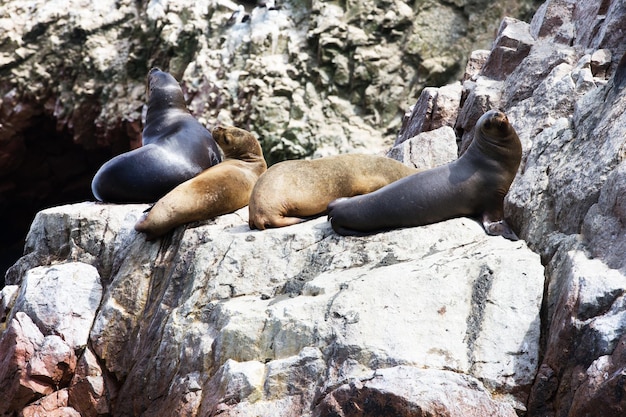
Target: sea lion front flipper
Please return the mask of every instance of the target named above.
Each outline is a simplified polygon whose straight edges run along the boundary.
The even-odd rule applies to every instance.
[[[280,217],[272,220],[270,226],[271,227],[273,228],[290,226],[293,225],[298,224],[307,220],[309,220],[308,219],[297,217],[291,217],[283,216],[285,217]]]
[[[504,219],[494,221],[490,220],[489,216],[486,212],[483,215],[482,223],[485,230],[488,235],[497,236],[501,236],[509,240],[514,241],[520,240],[515,233]]]

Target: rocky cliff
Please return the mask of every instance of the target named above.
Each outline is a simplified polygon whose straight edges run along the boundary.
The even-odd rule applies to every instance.
[[[425,85],[442,85],[457,78],[471,49],[488,47],[502,17],[526,14],[539,0],[491,0],[357,1],[284,0],[275,7],[258,6],[256,1],[205,0],[147,1],[116,0],[26,1],[4,1],[0,13],[0,213],[0,273],[14,262],[23,246],[23,239],[36,212],[47,207],[90,199],[89,181],[105,159],[140,145],[147,70],[154,65],[171,72],[181,83],[191,112],[210,128],[220,120],[258,133],[268,161],[366,149],[373,150],[387,148],[398,130],[402,114]]]
[[[9,284],[1,292],[0,381],[0,412],[55,415],[322,416],[556,416],[621,415],[626,405],[624,398],[626,251],[626,63],[623,36],[626,26],[626,7],[621,1],[589,2],[547,0],[529,23],[503,18],[491,49],[473,52],[460,83],[425,90],[406,115],[391,154],[402,160],[436,160],[436,153],[424,150],[443,138],[466,142],[479,115],[494,106],[506,110],[524,145],[524,161],[506,201],[507,217],[525,243],[486,236],[476,221],[462,219],[364,237],[341,238],[333,233],[324,218],[279,230],[249,231],[244,211],[180,228],[167,238],[150,244],[131,227],[145,206],[119,206],[85,203],[44,210],[36,216],[27,240],[25,254],[6,276]]]

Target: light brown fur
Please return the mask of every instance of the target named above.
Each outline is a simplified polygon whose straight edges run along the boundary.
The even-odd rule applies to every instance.
[[[195,177],[179,185],[159,200],[135,226],[135,230],[145,233],[149,241],[165,234],[177,226],[194,221],[210,219],[220,215],[232,212],[247,205],[253,188],[258,178],[267,168],[260,145],[255,137],[247,131],[233,127],[216,127],[211,133],[224,153],[225,161],[202,172]]]
[[[383,156],[360,154],[344,154],[312,160],[294,160],[281,162],[269,168],[259,179],[252,192],[249,204],[249,225],[251,229],[264,229],[272,227],[282,227],[295,224],[325,213],[328,204],[335,199],[369,193],[406,176],[416,173],[416,169],[407,166],[398,161]]]

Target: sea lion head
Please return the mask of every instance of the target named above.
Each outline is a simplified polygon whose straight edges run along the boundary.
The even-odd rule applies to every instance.
[[[212,135],[215,140],[223,152],[225,157],[231,159],[235,159],[246,160],[262,158],[262,151],[257,139],[252,133],[242,129],[231,126],[216,126],[212,131]]]
[[[182,91],[180,86],[174,77],[170,74],[161,70],[156,66],[149,71],[147,79],[148,89],[148,103],[149,107],[160,108],[186,108]]]
[[[475,140],[473,141],[483,154],[490,155],[498,159],[509,159],[519,165],[522,153],[521,143],[516,132],[505,113],[499,110],[489,110],[480,117],[476,124]]]
[[[489,110],[481,116],[477,122],[478,129],[484,134],[489,137],[507,137],[514,133],[514,129],[510,123],[506,114],[498,110]]]

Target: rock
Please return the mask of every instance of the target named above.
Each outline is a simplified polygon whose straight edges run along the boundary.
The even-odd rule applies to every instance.
[[[444,126],[434,130],[421,133],[414,137],[397,145],[388,152],[387,156],[419,169],[427,169],[448,163],[457,158],[457,150],[456,137],[452,128],[448,126]]]
[[[552,100],[545,100],[537,93],[537,89],[541,84],[546,82],[546,79],[553,70],[559,65],[566,64],[571,67],[575,66],[580,56],[573,47],[555,44],[548,42],[539,42],[528,53],[521,63],[514,69],[510,77],[506,80],[503,93],[503,100],[506,106],[510,106],[515,103],[520,103],[529,98],[529,102],[540,107],[552,102]],[[528,112],[533,110],[530,105],[523,109]],[[551,111],[555,111],[555,106],[550,105]]]
[[[76,370],[68,392],[69,403],[73,408],[79,412],[82,417],[92,417],[109,414],[111,413],[110,405],[110,401],[116,398],[116,384],[108,378],[99,363],[97,358],[91,349],[87,348],[77,363]]]
[[[593,77],[602,78],[608,78],[609,75],[607,71],[611,63],[612,54],[611,54],[610,50],[603,49],[599,49],[592,54],[591,59],[591,69]]]
[[[453,127],[457,117],[462,91],[460,83],[455,83],[437,89],[428,87],[424,89],[417,102],[404,116],[402,126],[395,142],[396,146],[416,136],[420,133],[438,129],[444,126]]]
[[[55,392],[51,386],[33,379],[29,375],[28,365],[43,342],[44,336],[25,313],[18,312],[15,316],[7,325],[0,338],[0,351],[2,355],[0,366],[0,383],[3,388],[0,392],[0,413],[4,414],[20,410],[31,401],[41,396]]]
[[[582,234],[594,257],[602,259],[610,268],[622,270],[626,267],[626,260],[623,255],[626,249],[626,162],[622,161],[607,178],[600,191],[598,202],[593,204],[585,216],[582,228]]]
[[[285,0],[277,7],[266,7],[251,1],[245,2],[249,19],[235,24],[227,23],[240,4],[227,0],[148,2],[140,7],[132,0],[104,0],[91,4],[81,0],[53,1],[38,0],[28,4],[18,0],[6,0],[0,11],[0,26],[4,35],[0,41],[0,189],[3,195],[2,240],[0,247],[0,287],[5,271],[20,257],[24,238],[37,211],[64,203],[93,200],[89,184],[97,169],[111,157],[141,145],[142,115],[145,110],[145,79],[150,67],[157,66],[172,73],[180,82],[192,114],[210,129],[217,123],[233,124],[257,133],[269,165],[282,160],[352,152],[384,152],[394,140],[403,114],[425,86],[437,86],[455,80],[472,48],[487,48],[503,14],[519,17],[535,6],[536,0],[517,0],[458,2],[435,0],[415,6],[401,0],[348,2]]]
[[[462,79],[463,82],[474,78],[479,75],[491,52],[490,50],[476,50],[472,51],[469,57],[465,68],[465,72]]]
[[[17,293],[19,292],[19,286],[15,285],[7,285],[0,290],[0,330],[5,331],[7,323],[7,318],[14,304],[17,297]]]
[[[626,331],[624,241],[625,91],[614,75],[625,48],[621,36],[626,10],[621,4],[547,0],[528,26],[508,19],[483,67],[480,53],[466,71],[457,107],[447,105],[456,134],[468,144],[477,118],[488,108],[499,107],[508,114],[525,147],[521,168],[505,200],[505,216],[524,241],[513,242],[487,236],[475,220],[461,219],[362,237],[338,237],[322,217],[287,228],[253,232],[246,227],[247,210],[182,227],[158,242],[146,242],[132,227],[146,205],[120,206],[85,203],[52,208],[39,213],[33,222],[23,258],[7,273],[8,282],[21,288],[1,292],[7,325],[0,339],[0,413],[18,413],[55,389],[47,381],[65,380],[57,365],[72,362],[68,355],[43,355],[42,346],[56,346],[59,337],[41,332],[25,313],[16,310],[28,278],[38,267],[91,264],[102,278],[103,296],[91,328],[87,350],[79,351],[66,406],[88,415],[107,414],[158,416],[166,411],[176,415],[289,416],[380,414],[383,403],[396,415],[523,415],[535,417],[618,415],[624,407],[623,384]],[[307,39],[321,54],[303,60],[297,36],[288,41],[272,30],[255,39],[243,37],[230,54],[213,56],[186,71],[190,94],[212,100],[191,99],[195,109],[216,104],[222,87],[235,92],[244,109],[256,97],[278,97],[276,110],[291,133],[281,136],[277,152],[308,152],[308,146],[296,141],[316,121],[367,109],[324,128],[321,152],[353,146],[348,133],[363,115],[378,126],[384,126],[391,110],[375,100],[383,85],[417,70],[439,77],[437,56],[425,56],[423,68],[407,68],[406,61],[376,59],[376,53],[394,50],[390,43],[372,42],[372,27],[380,24],[414,53],[419,47],[393,30],[410,24],[406,8],[393,1],[383,5],[313,2],[310,7],[317,25],[306,28]],[[441,90],[428,89],[405,122],[404,140],[428,131]],[[219,85],[219,62],[246,66],[226,88]],[[249,47],[256,53],[285,47],[294,53],[282,68],[276,54],[244,60]],[[358,52],[351,93],[347,95],[345,48]],[[45,356],[52,362],[40,361],[48,379],[35,379],[29,373],[29,363]],[[299,70],[313,74],[304,87],[294,85]],[[154,3],[150,14],[168,22],[178,14],[164,15]],[[173,41],[193,32],[175,32],[171,24],[166,35]],[[515,49],[516,66],[499,59]],[[445,19],[456,20],[458,10],[446,10]],[[177,65],[184,61],[184,53],[170,60]],[[401,93],[390,87],[389,98]],[[470,6],[458,0],[457,9]]]
[[[480,389],[480,383],[471,377],[446,371],[427,369],[417,369],[404,366],[376,370],[368,379],[354,380],[333,390],[315,409],[314,416],[337,415],[351,416],[366,415],[389,415],[398,416],[437,415],[462,416],[508,416],[513,417],[517,415],[510,405],[494,402],[486,391]]]
[[[569,410],[571,415],[590,415],[585,412],[593,405],[600,407],[592,413],[612,415],[625,404],[619,391],[610,391],[609,387],[619,382],[619,373],[624,365],[622,340],[626,331],[624,286],[626,282],[626,275],[606,267],[599,259],[589,259],[580,250],[572,250],[563,255],[563,259],[556,269],[558,282],[551,282],[550,295],[553,302],[549,311],[551,317],[547,350],[542,366],[542,376],[535,385],[529,403],[529,414],[534,415],[545,415],[551,412],[552,401],[558,399],[562,407]],[[594,398],[600,392],[605,393],[601,406]]]
[[[102,289],[98,272],[93,266],[80,263],[69,263],[48,267],[40,267],[29,270],[21,281],[21,289],[12,311],[26,313],[40,329],[46,335],[52,334],[61,336],[63,341],[72,349],[78,349],[83,347],[87,344],[89,331],[99,305],[102,294]]]
[[[611,355],[601,356],[592,363],[586,371],[585,380],[584,384],[579,387],[573,400],[570,413],[572,416],[599,415],[619,415],[623,410],[626,405],[622,396],[619,395],[622,389],[624,382],[624,377],[626,370],[624,366],[626,359],[624,348],[626,341],[624,337],[622,337]]]
[[[459,152],[462,154],[473,138],[474,134],[474,127],[480,116],[490,109],[501,107],[502,81],[493,80],[486,77],[479,76],[474,80],[469,80],[464,83],[461,100],[461,107],[458,111],[458,116],[454,127],[461,144]],[[515,121],[512,121],[513,126],[516,127]]]
[[[499,107],[507,113],[524,146],[524,156],[520,170],[505,200],[505,215],[522,238],[540,254],[545,265],[547,281],[542,328],[546,336],[542,348],[543,356],[528,404],[527,416],[617,415],[624,406],[619,387],[624,366],[621,342],[625,334],[622,300],[626,272],[624,260],[624,191],[625,101],[620,82],[613,82],[617,60],[623,55],[624,46],[615,41],[612,30],[626,22],[625,8],[615,5],[583,4],[566,0],[553,0],[544,2],[529,27],[522,24],[506,36],[506,43],[530,46],[523,59],[513,66],[500,61],[503,36],[497,41],[482,71],[466,78],[455,128],[466,146],[472,138],[475,119],[487,108]],[[427,120],[418,118],[411,122],[417,125]],[[437,91],[429,91],[428,96],[436,96]]]
[[[497,80],[503,80],[513,71],[528,54],[534,42],[534,40],[529,31],[529,25],[524,22],[509,18],[504,18],[501,24],[492,49],[485,63],[481,69],[481,73],[486,77]]]
[[[11,297],[13,286],[3,288],[3,304],[10,309],[6,317],[6,328],[0,337],[0,344],[5,352],[2,358],[4,373],[0,372],[0,383],[7,388],[4,399],[0,402],[6,408],[0,408],[0,413],[11,411],[16,412],[31,401],[43,395],[53,394],[57,389],[69,386],[74,374],[77,362],[76,353],[87,344],[89,332],[99,305],[102,291],[99,276],[95,268],[90,265],[71,262],[53,266],[42,266],[28,270],[20,282],[20,289]],[[53,413],[52,408],[37,405],[30,408],[29,415],[35,415],[43,407]],[[5,304],[4,294],[7,294],[7,303]]]
[[[74,352],[59,336],[53,335],[45,336],[41,344],[30,359],[28,365],[29,376],[34,379],[40,381],[44,381],[52,387],[64,387],[68,385],[73,375],[76,365],[76,358]]]
[[[20,415],[26,417],[37,417],[43,415],[47,417],[81,417],[81,414],[72,408],[67,406],[68,400],[68,396],[67,389],[62,389],[51,394],[45,397],[33,404],[23,409]]]
[[[539,8],[532,19],[531,26],[531,33],[534,38],[546,38],[556,43],[568,45],[572,43],[574,37],[575,25],[573,17],[576,6],[576,2],[572,0],[546,0]]]
[[[316,392],[331,392],[347,379],[403,364],[411,369],[431,368],[472,375],[489,409],[522,409],[538,362],[539,311],[543,285],[543,270],[536,255],[526,249],[524,243],[486,236],[480,225],[470,219],[458,219],[431,226],[394,231],[365,238],[343,238],[335,235],[323,217],[291,227],[260,232],[248,230],[246,210],[176,230],[165,244],[147,242],[132,229],[144,206],[121,206],[86,203],[46,210],[35,221],[27,246],[35,251],[25,256],[18,268],[27,270],[41,258],[66,263],[69,253],[59,253],[52,259],[36,253],[51,254],[50,248],[31,241],[69,243],[66,229],[76,222],[86,225],[80,233],[95,233],[94,239],[83,234],[71,258],[97,262],[89,253],[101,232],[97,222],[105,222],[115,241],[108,241],[116,250],[98,261],[102,270],[111,271],[105,296],[89,336],[96,355],[121,384],[113,408],[122,413],[139,410],[146,415],[158,415],[164,408],[192,414],[222,412],[231,415],[275,415],[288,407],[296,415],[306,414],[317,400]],[[75,387],[70,387],[70,406],[84,410],[72,401]]]

